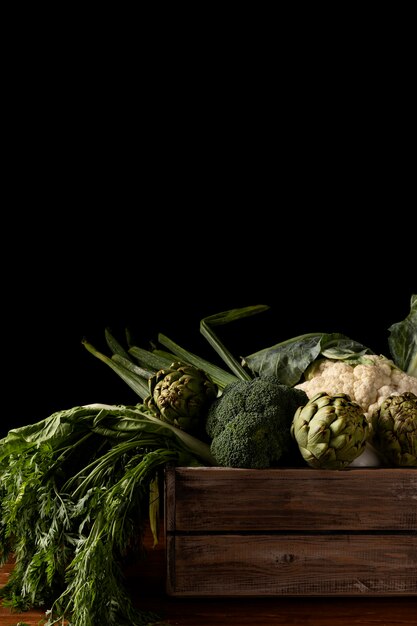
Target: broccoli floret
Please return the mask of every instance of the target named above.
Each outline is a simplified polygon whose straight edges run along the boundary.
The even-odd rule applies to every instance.
[[[295,465],[300,459],[299,449],[290,432],[293,416],[298,407],[308,402],[307,394],[301,390],[281,384],[275,376],[254,377],[251,381],[240,380],[227,385],[220,396],[209,407],[205,425],[206,431],[211,440],[210,446],[212,454],[220,466],[260,469],[280,465],[284,461],[292,460]]]

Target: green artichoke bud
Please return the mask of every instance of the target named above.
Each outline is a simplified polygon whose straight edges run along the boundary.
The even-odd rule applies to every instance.
[[[206,413],[210,404],[217,396],[218,388],[203,370],[194,366],[180,362],[173,362],[168,369],[162,369],[152,375],[148,382],[150,395],[145,399],[145,403],[156,415],[161,420],[189,432],[197,433],[204,428]]]
[[[366,418],[359,404],[353,402],[347,394],[340,393],[332,396],[324,392],[320,392],[310,399],[306,404],[299,407],[295,412],[291,427],[291,433],[298,445],[303,458],[311,467],[326,469],[341,469],[345,467],[362,454],[365,449],[369,433],[369,426]]]
[[[391,395],[384,400],[378,409],[373,412],[371,419],[374,433],[372,443],[375,448],[389,464],[396,466],[417,466],[417,396],[411,392],[405,392],[399,395]]]

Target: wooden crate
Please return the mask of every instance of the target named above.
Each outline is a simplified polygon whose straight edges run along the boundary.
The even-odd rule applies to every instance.
[[[353,468],[342,470],[319,470],[310,468],[259,470],[178,467],[165,469],[166,590],[168,595],[181,597],[292,596],[417,596],[417,469]]]

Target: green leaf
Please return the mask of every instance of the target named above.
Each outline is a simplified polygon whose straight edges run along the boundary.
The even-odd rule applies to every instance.
[[[403,321],[392,324],[388,329],[389,333],[388,342],[390,353],[395,364],[401,369],[411,376],[417,377],[417,294],[412,294],[410,304],[410,311],[408,315]]]
[[[332,359],[349,359],[351,363],[353,358],[358,358],[364,354],[372,352],[369,348],[358,342],[351,339],[340,333],[309,333],[288,339],[273,346],[263,349],[244,358],[250,369],[258,375],[274,375],[280,380],[281,384],[292,386],[298,383],[306,369],[320,356],[325,356]]]
[[[88,431],[89,425],[98,411],[90,407],[73,407],[75,408],[56,412],[45,419],[33,424],[29,424],[9,431],[6,437],[0,440],[0,462],[10,456],[10,454],[19,454],[30,446],[34,448],[44,442],[47,442],[57,448],[61,446],[66,446],[71,441],[73,436],[80,437],[82,432]]]

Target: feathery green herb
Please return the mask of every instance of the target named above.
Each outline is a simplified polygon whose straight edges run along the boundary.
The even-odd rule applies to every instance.
[[[71,626],[96,626],[101,623],[110,626],[144,626],[157,622],[158,616],[135,609],[124,586],[123,563],[128,553],[143,556],[143,533],[148,520],[157,543],[158,519],[158,474],[167,464],[190,465],[210,464],[213,460],[208,445],[189,434],[153,417],[142,404],[135,407],[92,405],[58,412],[36,424],[12,430],[0,442],[0,555],[2,564],[15,555],[15,566],[2,593],[4,604],[22,610],[35,606],[46,608],[45,626],[60,624],[67,619]]]

